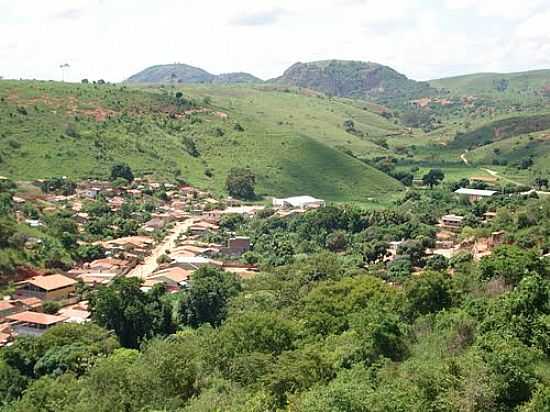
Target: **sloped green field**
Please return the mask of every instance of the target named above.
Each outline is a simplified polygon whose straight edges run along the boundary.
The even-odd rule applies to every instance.
[[[63,175],[75,178],[108,176],[112,163],[119,161],[127,161],[138,175],[150,174],[169,179],[180,177],[198,186],[221,192],[229,169],[236,166],[249,166],[256,174],[259,194],[279,196],[306,193],[335,201],[365,201],[370,197],[386,199],[403,188],[397,181],[347,154],[361,155],[386,151],[371,140],[378,136],[398,132],[398,128],[378,115],[343,102],[314,96],[251,88],[221,86],[141,89],[112,85],[82,85],[42,82],[0,81],[0,174],[21,180]],[[344,131],[343,121],[353,120],[362,137]],[[189,142],[196,148],[189,151]],[[184,94],[176,98],[178,90]]]

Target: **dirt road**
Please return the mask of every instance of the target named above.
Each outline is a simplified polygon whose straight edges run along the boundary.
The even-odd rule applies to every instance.
[[[158,267],[157,259],[167,251],[175,248],[178,237],[182,234],[186,232],[193,223],[193,219],[188,219],[181,222],[177,222],[175,226],[172,229],[169,235],[164,238],[153,250],[151,254],[145,258],[143,263],[136,266],[133,270],[129,272],[127,276],[145,278],[154,272]]]

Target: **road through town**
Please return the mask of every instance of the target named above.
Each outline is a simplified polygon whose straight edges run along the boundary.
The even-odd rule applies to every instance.
[[[176,224],[171,230],[168,236],[165,237],[153,250],[151,254],[144,259],[144,262],[138,265],[129,272],[127,276],[145,278],[153,273],[158,267],[157,259],[171,249],[175,248],[177,239],[181,234],[186,233],[190,226],[193,224],[194,220],[190,218]]]

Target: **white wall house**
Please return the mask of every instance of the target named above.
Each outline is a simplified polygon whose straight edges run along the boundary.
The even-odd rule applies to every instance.
[[[303,196],[299,196],[284,198],[273,198],[273,206],[283,208],[305,209],[310,208],[317,208],[325,206],[325,200],[317,199],[311,196],[305,195]]]

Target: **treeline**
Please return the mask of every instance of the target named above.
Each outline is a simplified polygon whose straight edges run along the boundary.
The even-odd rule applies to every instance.
[[[233,231],[253,235],[254,251],[244,259],[257,259],[264,270],[253,279],[243,280],[218,269],[206,267],[194,272],[188,289],[174,296],[158,286],[144,293],[137,279],[120,279],[110,286],[84,292],[89,300],[94,324],[57,326],[38,338],[20,338],[0,352],[0,394],[6,411],[141,411],[145,410],[204,411],[423,411],[505,411],[531,412],[547,410],[550,400],[550,274],[547,261],[541,255],[548,252],[550,206],[548,201],[504,196],[473,205],[454,200],[444,191],[416,193],[412,192],[392,208],[375,212],[346,207],[328,207],[288,219],[275,218],[269,210],[250,222],[231,215],[224,219],[220,236]],[[507,230],[506,243],[478,262],[466,253],[438,265],[424,255],[425,246],[434,235],[432,224],[439,214],[451,211],[472,215],[463,235],[480,237],[496,229]],[[394,239],[406,239],[397,256],[410,261],[417,271],[390,275],[392,269],[378,258],[369,263],[370,249]],[[489,224],[482,224],[480,217],[489,208],[497,210],[497,217]]]

